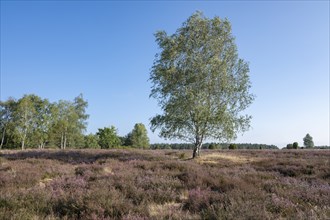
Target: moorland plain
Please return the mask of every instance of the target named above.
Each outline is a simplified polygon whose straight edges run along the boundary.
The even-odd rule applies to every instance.
[[[114,149],[112,150],[48,150],[2,151],[0,155],[0,219],[277,219],[281,218],[296,219],[330,219],[330,150],[210,150],[203,151],[200,158],[190,159],[191,151],[158,150]]]

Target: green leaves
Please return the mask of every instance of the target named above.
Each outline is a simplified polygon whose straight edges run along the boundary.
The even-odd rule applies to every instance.
[[[309,134],[305,134],[307,135],[303,138],[304,146],[307,148],[313,148],[314,146],[314,144],[312,136]]]
[[[149,139],[147,133],[147,131],[144,125],[145,124],[140,123],[136,123],[138,124],[135,124],[134,128],[130,134],[131,143],[133,147],[140,148],[149,148]]]
[[[151,119],[151,130],[160,129],[160,136],[170,139],[177,138],[191,141],[196,144],[208,138],[231,140],[235,138],[238,131],[247,131],[251,116],[241,116],[239,113],[245,110],[252,103],[254,96],[248,92],[251,86],[248,74],[249,70],[248,63],[238,57],[237,48],[231,33],[231,26],[228,20],[221,20],[218,16],[211,19],[206,18],[201,12],[196,12],[170,37],[165,31],[159,31],[154,35],[161,51],[157,54],[150,75],[150,80],[153,84],[150,96],[157,99],[164,113]]]
[[[115,127],[113,126],[109,127],[106,127],[102,129],[100,128],[97,133],[99,141],[98,140],[98,144],[102,147],[100,148],[105,148],[105,149],[117,147],[121,145],[121,142],[117,134],[117,131]]]
[[[44,148],[46,144],[59,146],[64,149],[67,145],[72,147],[77,146],[82,147],[83,139],[82,133],[85,129],[87,124],[85,120],[89,117],[85,112],[87,105],[87,101],[84,100],[81,94],[72,101],[60,100],[59,102],[51,103],[46,99],[43,99],[36,95],[31,94],[29,95],[25,95],[17,101],[12,99],[0,103],[0,113],[1,121],[0,125],[1,137],[1,147],[6,144],[6,147],[18,147],[19,144],[23,150],[26,146],[36,148],[34,147]]]

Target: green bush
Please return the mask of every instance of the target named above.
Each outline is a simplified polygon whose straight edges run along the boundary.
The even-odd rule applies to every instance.
[[[292,146],[294,150],[295,149],[298,149],[299,147],[297,142],[294,142]]]
[[[208,146],[208,149],[216,149],[217,148],[216,144],[212,143]]]
[[[237,145],[235,144],[230,144],[228,148],[232,150],[237,149]]]
[[[287,144],[286,148],[289,149],[293,149],[293,144]]]

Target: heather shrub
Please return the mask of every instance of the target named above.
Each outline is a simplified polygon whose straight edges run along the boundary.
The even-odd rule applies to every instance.
[[[181,162],[171,161],[166,161],[166,162],[161,164],[161,169],[164,170],[168,170],[174,172],[178,171],[180,172],[185,171],[187,170],[186,165],[182,164]]]
[[[204,181],[206,186],[210,188],[213,191],[221,193],[229,192],[230,190],[234,189],[235,186],[234,183],[222,176],[216,175],[214,173],[210,173],[208,179],[207,177]]]
[[[209,206],[210,206],[210,198],[212,194],[212,193],[210,190],[206,189],[205,190],[198,188],[194,189],[189,190],[189,193],[187,201],[185,203],[184,208],[188,209],[190,211],[195,212],[199,212],[205,209]]]
[[[198,175],[197,172],[193,172],[195,171],[191,169],[187,169],[187,171],[184,171],[178,174],[177,174],[176,178],[177,177],[187,189],[192,189],[196,187],[194,186],[202,186],[203,184],[203,178],[202,176],[203,174]]]
[[[185,159],[186,157],[185,153],[181,153],[179,156],[179,159]]]
[[[204,151],[199,160],[178,160],[182,151],[140,150],[90,150],[8,152],[0,155],[3,161],[0,165],[0,219],[297,219],[329,219],[330,195],[329,177],[330,169],[328,162],[330,151],[320,151],[306,150],[302,151],[238,150],[233,151],[225,150]]]
[[[327,180],[328,178],[330,181],[330,171],[329,173],[325,173],[321,176],[322,178]]]
[[[81,219],[87,211],[87,207],[85,207],[83,203],[80,199],[81,198],[73,197],[65,198],[67,197],[62,197],[58,199],[53,206],[53,209],[57,216],[61,218],[66,217],[72,218],[75,219]]]

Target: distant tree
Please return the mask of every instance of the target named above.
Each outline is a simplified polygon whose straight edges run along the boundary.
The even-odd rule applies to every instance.
[[[304,146],[307,148],[313,148],[314,146],[314,144],[312,136],[309,135],[311,134],[306,134],[306,135],[303,139]]]
[[[69,101],[64,100],[60,100],[57,104],[56,102],[56,107],[53,109],[54,113],[54,117],[56,117],[53,129],[56,138],[59,145],[61,149],[66,149],[68,141],[72,132],[73,129],[74,131],[75,123],[74,123],[78,118],[78,117],[75,113],[73,104]]]
[[[32,142],[34,146],[38,145],[38,148],[43,149],[49,139],[49,135],[51,128],[52,124],[51,105],[47,99],[43,99],[37,96],[36,96],[32,99],[35,110],[35,125],[32,132],[31,137],[31,142]]]
[[[88,102],[84,99],[82,94],[80,94],[76,97],[75,97],[73,101],[74,113],[76,116],[75,120],[73,121],[74,125],[71,131],[71,137],[69,140],[69,146],[74,147],[83,147],[84,145],[84,136],[83,134],[86,129],[87,125],[87,120],[89,116],[86,112],[86,110],[88,106]]]
[[[2,149],[4,145],[5,139],[8,135],[13,127],[13,114],[17,103],[16,102],[13,98],[10,98],[6,101],[0,101],[0,128],[1,134],[0,149]]]
[[[78,118],[76,122],[77,131],[80,135],[86,129],[87,125],[87,120],[89,117],[89,116],[86,112],[86,110],[88,106],[88,102],[85,100],[84,99],[82,94],[81,94],[74,98],[73,106],[74,106],[75,113],[77,114]]]
[[[287,144],[286,148],[289,149],[293,149],[293,144]]]
[[[292,147],[294,148],[292,149],[298,149],[299,147],[298,142],[294,142]]]
[[[228,20],[217,17],[210,19],[206,18],[201,12],[197,12],[190,16],[174,34],[169,36],[165,31],[159,31],[155,34],[156,40],[161,50],[157,55],[150,74],[150,79],[153,85],[150,97],[156,98],[164,114],[157,115],[151,119],[151,130],[160,129],[160,136],[169,139],[180,139],[194,144],[193,158],[198,157],[204,140],[210,138],[221,140],[232,140],[236,138],[236,133],[248,130],[251,117],[247,115],[240,115],[252,102],[254,97],[249,91],[251,85],[248,74],[249,70],[248,63],[238,57],[237,47],[231,32],[231,25]]]
[[[216,144],[212,143],[210,145],[209,143],[208,149],[216,149]]]
[[[149,140],[147,133],[147,131],[144,125],[145,124],[140,123],[136,123],[131,133],[131,142],[133,147],[140,148],[148,148],[150,147]]]
[[[122,144],[125,146],[132,146],[133,145],[132,142],[132,132],[129,133],[125,136],[121,138]]]
[[[55,103],[52,109],[52,117],[54,118],[53,133],[53,139],[55,139],[55,143],[60,146],[61,149],[66,149],[67,146],[76,147],[81,147],[84,143],[83,132],[85,131],[87,123],[86,121],[88,116],[85,112],[88,105],[87,101],[83,101],[83,97],[81,94],[75,98],[73,102],[65,100],[61,100],[57,103]]]
[[[85,112],[87,105],[87,101],[84,100],[81,94],[72,101],[74,102],[61,100],[57,103],[50,103],[47,99],[43,99],[38,96],[33,94],[28,94],[17,100],[10,98],[6,101],[0,101],[0,148],[2,148],[6,142],[7,147],[18,147],[18,144],[23,150],[27,147],[36,147],[43,148],[49,143],[60,146],[63,150],[68,146],[81,146],[84,144],[83,133],[86,127],[86,120],[88,116]]]
[[[98,144],[102,147],[100,148],[105,148],[105,149],[117,147],[121,145],[121,142],[119,137],[118,137],[116,128],[113,126],[109,127],[106,127],[102,129],[98,129],[98,130],[97,134],[99,139]]]
[[[15,131],[14,131],[19,140],[21,144],[21,149],[24,150],[28,136],[32,133],[32,129],[33,129],[36,123],[36,110],[33,101],[36,97],[33,96],[35,95],[26,95],[24,96],[18,100],[17,105],[14,112],[14,117]]]
[[[100,146],[98,142],[99,142],[99,139],[97,135],[91,134],[87,134],[89,135],[85,135],[84,138],[84,148],[100,148]]]
[[[235,149],[237,149],[237,145],[235,144],[230,144],[228,148],[232,150]]]

